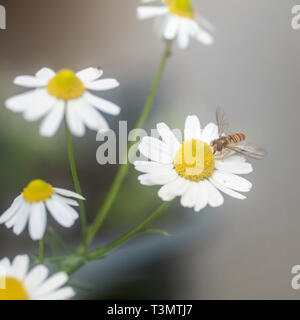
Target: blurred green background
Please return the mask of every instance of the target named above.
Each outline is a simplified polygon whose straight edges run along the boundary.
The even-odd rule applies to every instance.
[[[214,210],[207,208],[198,214],[180,207],[178,199],[171,208],[155,225],[168,230],[172,235],[166,238],[160,235],[141,236],[107,255],[106,259],[92,264],[76,274],[77,281],[93,285],[93,291],[79,291],[77,298],[205,299],[300,298],[300,293],[291,289],[291,266],[300,263],[300,220],[298,203],[299,191],[299,79],[300,33],[291,28],[291,9],[295,2],[288,0],[229,0],[225,1],[193,0],[194,8],[216,26],[216,44],[207,48],[193,41],[187,51],[174,49],[163,78],[147,128],[154,128],[157,122],[164,121],[174,128],[183,128],[186,115],[197,114],[203,124],[213,121],[216,107],[221,106],[226,110],[234,131],[243,130],[251,142],[267,147],[269,154],[266,160],[254,163],[255,172],[248,177],[255,185],[247,200],[239,201],[226,197],[224,206]],[[2,107],[0,111],[0,208],[2,213],[30,180],[37,178],[45,179],[55,186],[74,189],[68,165],[64,132],[62,128],[54,138],[46,139],[38,135],[39,123],[29,123],[4,108],[5,99],[23,91],[12,84],[14,77],[20,74],[32,74],[45,65],[57,70],[66,67],[78,70],[90,66],[102,66],[106,77],[116,78],[121,84],[119,88],[100,95],[122,106],[120,118],[106,116],[114,130],[118,129],[118,120],[128,120],[128,127],[132,128],[143,106],[164,46],[153,32],[153,21],[137,21],[134,14],[139,0],[11,0],[2,2],[7,11],[7,30],[0,32],[0,97]],[[105,244],[137,224],[160,204],[157,194],[158,187],[141,187],[137,180],[138,173],[132,169],[118,200],[97,238],[95,245]],[[75,150],[83,192],[87,199],[88,221],[92,220],[116,173],[117,166],[99,166],[96,161],[96,150],[99,145],[94,132],[89,132],[83,139],[74,138]],[[0,226],[0,255],[12,257],[19,253],[36,252],[37,244],[30,241],[27,231],[17,238],[6,227]],[[50,219],[50,224],[74,246],[78,244],[79,225],[71,230],[61,229]]]

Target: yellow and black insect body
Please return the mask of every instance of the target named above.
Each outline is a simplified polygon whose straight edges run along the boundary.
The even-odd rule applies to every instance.
[[[236,144],[245,140],[245,135],[241,133],[235,133],[226,136],[222,136],[219,138],[211,142],[211,146],[213,147],[214,151],[214,153],[218,152],[222,152],[224,148],[226,148],[232,145]]]

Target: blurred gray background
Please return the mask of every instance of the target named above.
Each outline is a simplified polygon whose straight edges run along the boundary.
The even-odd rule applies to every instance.
[[[207,208],[198,214],[181,208],[177,199],[172,208],[154,225],[166,228],[173,236],[145,235],[108,254],[106,258],[87,267],[76,275],[77,281],[94,285],[94,291],[80,291],[77,298],[204,299],[300,299],[300,292],[291,288],[291,266],[300,263],[299,161],[300,32],[291,28],[291,8],[297,1],[283,0],[193,0],[194,8],[216,26],[216,43],[209,48],[193,41],[187,51],[180,51],[175,47],[164,76],[147,127],[152,129],[158,121],[165,121],[173,128],[182,128],[186,115],[197,114],[203,124],[214,120],[215,108],[220,105],[226,110],[233,130],[244,132],[249,140],[268,149],[268,158],[254,164],[255,171],[247,177],[255,185],[245,201],[239,201],[227,197],[224,205],[217,209]],[[41,138],[38,134],[38,123],[31,124],[4,108],[5,98],[23,91],[12,84],[13,78],[20,74],[32,74],[44,66],[59,69],[66,67],[78,70],[88,66],[102,66],[107,77],[118,78],[121,87],[101,95],[123,106],[119,120],[128,120],[131,128],[141,110],[164,47],[153,32],[153,21],[137,21],[134,14],[139,0],[1,0],[7,11],[7,31],[0,31],[0,170],[0,208],[2,213],[27,183],[34,178],[43,178],[56,186],[74,189],[68,166],[63,129],[52,139]],[[118,236],[140,221],[159,205],[156,187],[141,187],[136,180],[138,174],[131,169],[126,185],[97,239],[99,246]],[[92,131],[83,138],[75,140],[76,153],[83,189],[87,198],[88,220],[92,220],[114,177],[117,168],[113,166],[100,167],[96,162],[95,155],[98,144]],[[12,257],[19,253],[36,252],[37,244],[30,241],[27,231],[19,238],[0,225],[0,254]],[[52,225],[75,246],[79,228],[68,232],[51,221]],[[117,131],[118,118],[107,117]]]

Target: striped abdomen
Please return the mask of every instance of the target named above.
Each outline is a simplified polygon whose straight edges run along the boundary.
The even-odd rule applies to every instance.
[[[227,145],[231,145],[245,140],[245,135],[241,133],[234,133],[236,134],[232,134],[225,136],[227,137],[223,137],[226,139]]]

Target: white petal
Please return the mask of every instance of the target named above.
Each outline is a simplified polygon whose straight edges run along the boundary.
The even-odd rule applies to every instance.
[[[47,267],[43,265],[40,265],[36,266],[29,272],[24,281],[26,286],[29,290],[30,291],[32,291],[40,285],[47,277],[49,273],[49,271]]]
[[[90,67],[80,71],[77,73],[76,74],[82,82],[86,83],[87,82],[91,82],[96,80],[102,76],[103,72],[103,71],[97,68]]]
[[[84,97],[87,101],[87,102],[101,111],[105,113],[113,115],[117,115],[119,114],[121,110],[120,107],[115,104],[111,102],[96,96],[88,92],[85,92]]]
[[[75,193],[75,192],[60,188],[54,188],[55,192],[63,196],[70,197],[78,199],[85,200],[85,198],[79,194]]]
[[[52,195],[52,198],[56,199],[58,199],[56,200],[61,201],[69,205],[74,206],[79,206],[78,202],[75,200],[68,198],[66,198],[57,194]]]
[[[153,186],[157,184],[155,183],[150,180],[149,179],[149,175],[147,174],[143,174],[145,175],[140,175],[138,178],[138,179],[143,186]]]
[[[176,179],[178,176],[175,170],[171,169],[173,170],[168,170],[164,172],[156,173],[151,173],[142,175],[138,177],[138,178],[142,185],[143,185],[145,180],[147,186],[149,182],[151,184],[154,185],[163,185],[168,183]]]
[[[151,137],[144,137],[138,147],[139,151],[146,157],[154,161],[162,163],[167,164],[173,163],[172,151],[169,146],[165,143],[155,138]]]
[[[40,128],[40,134],[45,137],[51,137],[55,134],[59,127],[64,115],[64,111],[65,107],[63,101],[58,101],[56,105],[52,108],[51,112],[49,113],[43,121]]]
[[[218,127],[214,123],[210,123],[203,129],[202,133],[201,140],[209,144],[211,141],[219,138],[218,131]]]
[[[209,192],[206,184],[204,181],[201,181],[197,183],[197,198],[195,207],[195,211],[197,212],[203,209],[207,206],[208,200],[208,196]]]
[[[18,224],[19,219],[23,217],[22,216],[27,214],[27,213],[30,209],[30,204],[24,201],[23,200],[22,204],[18,210],[15,214],[10,220],[6,221],[5,226],[8,228],[12,228],[17,222]]]
[[[235,174],[248,174],[252,172],[253,170],[253,168],[251,164],[250,163],[242,162],[234,162],[226,161],[227,159],[223,161],[217,160],[215,161],[215,165],[216,169],[218,169],[224,172]]]
[[[185,49],[188,47],[189,43],[189,26],[187,21],[186,20],[188,19],[181,19],[180,23],[179,28],[177,39],[178,45],[180,49]]]
[[[8,258],[6,257],[0,260],[0,264],[1,268],[3,268],[6,276],[7,275],[10,273],[11,269],[11,264]],[[0,273],[1,275],[1,271]]]
[[[88,89],[92,90],[101,91],[113,89],[119,86],[120,85],[118,81],[114,79],[101,79],[103,80],[99,80],[89,83],[85,83],[85,87]]]
[[[189,185],[189,184],[188,180],[178,177],[178,178],[171,182],[161,187],[158,193],[159,197],[163,200],[165,201],[169,201],[176,197],[176,196],[180,196],[184,194],[186,191]]]
[[[74,136],[80,137],[84,136],[85,132],[85,127],[82,120],[80,115],[78,114],[77,109],[73,106],[71,100],[68,104],[66,111],[66,117],[69,129]]]
[[[24,230],[25,229],[28,222],[29,216],[29,211],[31,210],[26,210],[28,211],[23,212],[23,214],[19,216],[19,218],[16,222],[14,226],[13,231],[16,235],[20,235]]]
[[[59,288],[63,285],[68,281],[68,277],[66,273],[64,272],[60,272],[55,274],[48,279],[38,287],[34,290],[34,298],[37,299],[54,291]]]
[[[45,68],[40,69],[36,74],[35,76],[40,79],[43,79],[48,81],[56,75],[56,74],[52,69],[48,68],[45,67]]]
[[[179,29],[180,21],[178,17],[174,15],[168,15],[167,19],[166,20],[163,33],[163,37],[166,39],[170,40],[175,38]]]
[[[168,145],[169,145],[172,152],[172,155],[175,156],[175,154],[178,150],[180,148],[180,144],[178,140],[174,134],[170,129],[165,123],[161,123],[157,124],[157,129],[159,134],[164,142]]]
[[[19,76],[15,78],[14,83],[15,85],[24,86],[22,87],[32,88],[45,87],[47,84],[47,80],[38,78],[33,76]]]
[[[175,194],[169,191],[168,186],[170,184],[165,184],[167,185],[164,185],[160,188],[158,192],[158,196],[164,201],[172,201],[176,196]]]
[[[69,228],[74,225],[76,219],[74,217],[73,213],[74,209],[73,209],[67,205],[66,205],[61,202],[55,201],[52,199],[50,199],[46,201],[46,203],[47,207],[53,217],[58,223],[64,227]]]
[[[220,184],[212,178],[210,178],[211,183],[213,183],[219,190],[228,195],[237,199],[244,200],[242,199],[246,199],[247,198],[243,195],[224,186]]]
[[[146,7],[138,7],[137,10],[137,18],[140,19],[147,19],[163,15],[168,13],[169,11],[167,7],[162,7],[148,6]]]
[[[212,207],[216,207],[220,206],[224,203],[224,199],[222,195],[210,181],[205,180],[206,186],[208,190],[208,204]]]
[[[45,300],[66,300],[70,299],[75,296],[75,291],[70,287],[64,287],[44,296],[40,297],[40,299]]]
[[[64,200],[67,198],[60,199],[63,198],[58,195],[53,195],[52,198],[54,202],[59,204],[62,209],[63,210],[67,212],[71,216],[74,221],[78,219],[79,215],[76,210],[71,207],[71,205],[74,205],[73,200],[77,205],[77,202],[76,201],[71,199],[67,199],[67,201]],[[73,202],[72,203],[70,206],[69,203],[66,202]]]
[[[47,216],[45,206],[43,202],[38,202],[33,204],[32,204],[29,221],[29,232],[32,239],[33,240],[39,240],[43,238],[45,233],[47,222]]]
[[[155,32],[160,39],[164,39],[164,36],[165,28],[167,24],[169,18],[169,14],[167,14],[156,18],[154,22],[154,28]]]
[[[197,29],[195,33],[193,35],[198,41],[205,45],[210,45],[214,43],[214,39],[212,35],[205,30],[199,26],[197,24]],[[195,23],[196,25],[196,22]]]
[[[172,164],[167,165],[151,161],[135,161],[134,163],[135,169],[141,172],[145,173],[149,173],[161,170],[161,171],[174,168]]]
[[[32,90],[28,92],[14,96],[5,101],[6,108],[14,112],[22,112],[27,108],[31,107],[33,103],[34,105],[39,100],[40,90],[45,91],[45,89],[35,89],[37,90]]]
[[[12,268],[13,272],[17,279],[23,280],[25,276],[27,273],[29,265],[29,259],[28,255],[19,255],[15,257],[12,263]]]
[[[193,207],[196,205],[197,197],[197,191],[198,191],[197,187],[197,183],[195,182],[190,181],[187,189],[185,193],[182,195],[181,200],[181,205],[184,207],[192,208]]]
[[[39,90],[36,95],[34,101],[32,101],[31,105],[26,108],[23,115],[26,121],[35,121],[39,119],[49,112],[53,106],[57,103],[57,99],[48,94],[46,90]]]
[[[18,210],[22,204],[23,203],[23,199],[22,195],[19,195],[13,202],[11,206],[1,215],[0,220],[0,224],[2,224],[9,220]]]
[[[184,136],[184,140],[187,141],[191,139],[201,139],[201,127],[200,122],[197,116],[193,115],[194,116],[188,116],[185,123]]]
[[[233,174],[222,172],[218,170],[215,170],[212,177],[214,180],[223,186],[237,191],[244,192],[248,192],[252,189],[252,184],[247,180],[243,178]]]
[[[80,117],[81,119],[89,129],[98,131],[99,130],[106,131],[109,129],[109,125],[102,115],[84,99],[79,100],[81,101],[76,102],[70,103],[70,108],[75,108],[77,113]]]

